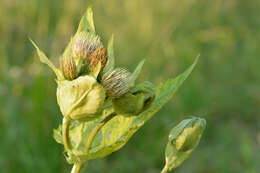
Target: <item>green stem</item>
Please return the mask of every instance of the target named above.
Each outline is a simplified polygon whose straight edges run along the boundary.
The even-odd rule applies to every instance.
[[[163,173],[167,173],[168,172],[168,168],[166,163],[162,171],[160,172]]]
[[[64,117],[63,119],[62,130],[63,143],[64,145],[65,151],[71,150],[71,146],[69,140],[69,134],[68,136],[69,130],[70,120]]]
[[[75,163],[73,166],[71,173],[81,173],[79,172],[83,169],[84,165],[84,164],[79,163]]]
[[[117,114],[113,113],[108,116],[93,129],[90,134],[87,141],[85,146],[86,150],[86,153],[88,153],[90,149],[92,143],[95,137],[99,131],[106,123],[107,122],[113,118],[113,117]]]
[[[163,173],[167,173],[169,169],[168,164],[168,159],[166,157],[166,162],[164,167],[162,171],[160,172]]]

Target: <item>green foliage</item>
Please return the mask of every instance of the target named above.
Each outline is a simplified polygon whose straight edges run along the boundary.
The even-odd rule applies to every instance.
[[[37,171],[38,173],[55,172],[63,172],[70,169],[62,153],[64,149],[52,139],[52,130],[63,120],[55,98],[56,84],[53,80],[54,76],[38,59],[28,37],[33,39],[57,67],[59,56],[77,29],[77,25],[87,6],[92,5],[94,12],[96,32],[101,33],[103,43],[107,43],[111,37],[111,33],[115,33],[114,42],[115,57],[117,66],[123,65],[132,72],[141,59],[146,58],[145,65],[139,78],[140,81],[148,80],[154,83],[159,83],[176,75],[184,70],[193,60],[194,55],[201,54],[200,60],[192,75],[169,103],[164,106],[160,111],[135,134],[121,150],[112,154],[105,159],[90,161],[84,172],[100,173],[105,171],[108,173],[159,172],[163,164],[163,148],[167,140],[167,135],[174,124],[192,114],[199,115],[207,119],[207,129],[203,135],[200,144],[187,161],[173,172],[180,173],[224,172],[233,173],[260,173],[259,126],[260,118],[259,99],[260,87],[259,58],[260,50],[257,46],[260,39],[259,29],[260,23],[259,17],[260,1],[256,0],[218,1],[209,1],[203,0],[191,1],[165,0],[160,3],[156,0],[106,1],[72,1],[68,0],[60,1],[47,0],[23,1],[4,0],[0,2],[0,60],[0,101],[1,105],[0,114],[1,145],[0,152],[0,172],[16,173],[19,166],[19,172],[29,173]]]

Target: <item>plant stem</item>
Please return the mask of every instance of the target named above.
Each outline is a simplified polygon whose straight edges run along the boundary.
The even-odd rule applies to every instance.
[[[87,141],[85,146],[86,150],[86,153],[88,153],[92,143],[95,137],[99,131],[106,123],[107,122],[113,118],[113,117],[117,114],[113,113],[108,116],[93,129],[90,134]]]
[[[68,130],[69,130],[70,120],[64,117],[63,119],[62,130],[63,143],[64,145],[65,151],[67,151],[71,149],[71,146],[69,141]]]
[[[160,172],[163,173],[167,173],[169,168],[168,165],[168,159],[166,157],[166,162],[164,167],[162,171]]]
[[[73,166],[71,173],[80,173],[80,172],[84,166],[84,164],[79,163],[75,163]]]
[[[162,171],[160,172],[163,173],[167,173],[168,172],[168,168],[166,163]]]

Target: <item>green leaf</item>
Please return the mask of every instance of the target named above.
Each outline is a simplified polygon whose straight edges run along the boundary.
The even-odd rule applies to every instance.
[[[156,89],[156,96],[154,100],[149,107],[142,112],[136,116],[132,116],[121,114],[117,114],[112,118],[100,129],[95,137],[91,146],[88,152],[86,150],[86,142],[93,128],[98,126],[103,120],[115,111],[110,107],[105,109],[100,117],[92,121],[88,121],[81,123],[73,123],[70,127],[69,137],[72,146],[72,150],[67,153],[68,157],[67,160],[69,163],[84,162],[92,159],[101,158],[106,156],[116,151],[125,145],[127,142],[138,129],[143,126],[145,122],[151,118],[161,108],[175,93],[192,71],[197,62],[197,58],[194,63],[183,73],[177,77],[159,85]],[[58,139],[63,138],[60,136],[55,138]],[[56,137],[59,133],[56,133]]]
[[[134,84],[139,75],[144,64],[145,60],[142,60],[138,65],[132,74],[131,78],[132,84],[131,86],[134,86]]]
[[[44,52],[40,50],[36,44],[30,39],[29,39],[35,48],[36,48],[37,52],[38,55],[41,62],[49,66],[53,71],[56,75],[56,76],[58,79],[59,80],[63,79],[64,78],[61,71],[57,68],[55,66],[48,58],[44,53]]]
[[[199,142],[203,132],[206,126],[206,122],[205,119],[194,117],[192,117],[192,118],[184,120],[181,122],[171,130],[165,152],[165,157],[166,163],[164,169],[165,170],[161,172],[170,171],[175,168],[182,164],[190,155],[192,151],[196,148]]]
[[[108,57],[108,61],[102,72],[102,75],[109,71],[113,70],[115,65],[114,49],[113,48],[114,39],[114,35],[112,35],[108,43],[107,51]]]

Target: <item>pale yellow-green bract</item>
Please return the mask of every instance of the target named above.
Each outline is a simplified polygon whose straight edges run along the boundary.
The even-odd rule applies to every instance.
[[[104,106],[105,96],[105,91],[103,87],[97,82],[95,78],[91,76],[85,75],[86,76],[81,76],[76,79],[72,81],[64,80],[61,81],[57,81],[58,85],[57,90],[57,100],[61,111],[64,116],[70,116],[66,118],[70,118],[74,120],[79,120],[83,118],[96,116],[98,113],[102,112],[103,104]]]

